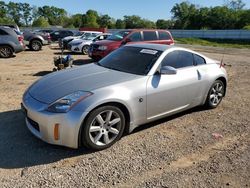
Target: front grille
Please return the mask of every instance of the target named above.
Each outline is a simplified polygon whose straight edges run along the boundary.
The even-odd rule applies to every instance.
[[[39,132],[40,132],[39,124],[28,117],[27,118],[27,119],[30,124],[33,128]]]
[[[97,44],[92,44],[91,47],[91,51],[96,50],[98,50],[99,45]]]

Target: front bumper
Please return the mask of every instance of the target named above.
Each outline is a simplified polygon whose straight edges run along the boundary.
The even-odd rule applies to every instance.
[[[31,132],[34,135],[38,138],[48,143],[57,145],[66,146],[72,148],[78,148],[78,138],[81,126],[82,123],[87,114],[86,112],[70,111],[67,113],[52,113],[45,110],[48,106],[48,105],[40,102],[33,98],[27,93],[23,96],[22,107],[24,109],[26,116],[26,124],[28,128]],[[58,123],[58,138],[55,137],[55,127]]]

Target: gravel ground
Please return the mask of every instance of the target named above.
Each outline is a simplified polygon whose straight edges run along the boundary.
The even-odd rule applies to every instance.
[[[37,139],[26,129],[23,115],[19,108],[22,95],[27,87],[33,82],[42,76],[50,72],[53,68],[52,61],[58,50],[46,47],[40,52],[27,51],[19,54],[14,58],[8,59],[0,59],[0,172],[0,187],[217,187],[250,187],[250,106],[250,49],[226,49],[184,45],[201,52],[212,58],[220,60],[224,56],[224,62],[231,66],[226,67],[229,77],[227,96],[216,110],[205,110],[201,108],[196,108],[156,122],[142,126],[131,134],[124,137],[112,147],[100,152],[87,151],[83,148],[76,150],[47,144]],[[74,55],[76,65],[82,65],[90,62],[86,56]],[[220,133],[224,137],[216,139],[212,136],[213,133]]]

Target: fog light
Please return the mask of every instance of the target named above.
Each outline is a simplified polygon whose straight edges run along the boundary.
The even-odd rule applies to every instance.
[[[54,138],[55,140],[59,140],[59,127],[60,123],[59,125],[58,123],[54,125]]]

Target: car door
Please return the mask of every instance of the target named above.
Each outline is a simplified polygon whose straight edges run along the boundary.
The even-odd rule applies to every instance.
[[[158,73],[150,77],[147,86],[147,118],[152,119],[177,112],[190,107],[194,105],[197,98],[200,94],[199,88],[202,84],[200,76],[194,64],[193,54],[186,51],[176,50],[167,54],[161,63],[160,67],[167,66],[175,67],[177,71],[176,74],[166,75],[168,74],[160,74]]]
[[[158,33],[159,41],[157,43],[161,44],[165,44],[169,45],[173,44],[173,40],[170,35],[167,31],[158,31]]]

